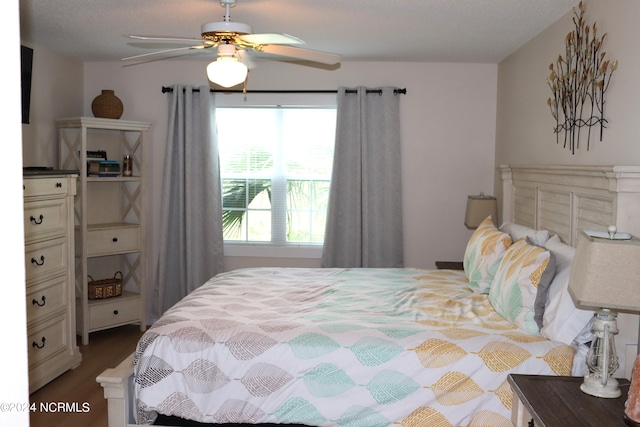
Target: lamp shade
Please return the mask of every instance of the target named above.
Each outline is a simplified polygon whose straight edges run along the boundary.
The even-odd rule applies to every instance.
[[[497,201],[495,197],[490,196],[486,196],[482,193],[479,195],[472,195],[468,196],[464,224],[469,229],[477,229],[480,223],[486,219],[490,214],[495,224],[497,220]]]
[[[620,310],[640,311],[640,239],[633,237],[619,240],[595,237],[581,230],[578,238],[574,260],[570,276],[569,291],[574,300],[578,304],[586,307],[605,308]]]
[[[216,61],[210,63],[207,67],[207,75],[209,80],[223,87],[231,87],[239,84],[246,80],[248,71],[247,66],[240,62],[238,62],[236,58],[224,56],[220,56]]]

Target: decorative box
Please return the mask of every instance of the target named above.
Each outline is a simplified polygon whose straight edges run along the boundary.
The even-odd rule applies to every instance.
[[[117,271],[114,275],[114,277],[109,279],[94,280],[91,276],[89,276],[88,289],[88,299],[105,299],[122,295],[122,281],[123,277],[121,272]]]

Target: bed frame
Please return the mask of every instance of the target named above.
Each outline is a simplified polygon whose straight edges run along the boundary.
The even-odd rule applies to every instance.
[[[606,231],[609,225],[615,225],[620,230],[640,237],[640,166],[526,166],[503,165],[499,168],[503,186],[503,212],[502,220],[522,224],[538,229],[546,229],[552,234],[558,234],[564,242],[575,246],[580,229]],[[637,314],[629,313],[619,313],[618,320],[619,333],[615,339],[617,353],[620,359],[620,367],[614,376],[630,378],[632,367],[640,340],[639,320]],[[627,359],[632,361],[628,364],[624,363]]]
[[[640,166],[525,166],[503,165],[498,168],[502,184],[502,221],[509,221],[540,229],[547,229],[550,233],[559,235],[564,242],[575,245],[579,229],[606,230],[609,225],[616,225],[618,230],[640,236]],[[104,395],[108,402],[108,427],[133,427],[133,377],[132,354],[115,368],[105,370],[96,380],[104,389]],[[620,334],[615,338],[621,367],[616,376],[630,376],[630,369],[625,369],[625,354],[635,355],[638,338],[638,315],[621,313],[618,319]]]
[[[503,186],[503,221],[509,221],[529,226],[538,229],[546,229],[552,234],[558,234],[564,242],[575,246],[579,230],[584,229],[605,231],[609,225],[616,225],[618,230],[640,236],[640,167],[636,166],[514,166],[504,165],[499,167]]]

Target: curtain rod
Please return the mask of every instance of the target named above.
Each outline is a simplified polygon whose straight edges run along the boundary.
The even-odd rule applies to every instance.
[[[336,90],[247,90],[246,93],[335,93],[339,92]],[[245,93],[245,91],[241,90],[232,90],[214,89],[210,89],[210,92],[215,93]],[[365,92],[368,93],[374,93],[381,94],[383,89],[370,89]],[[406,94],[406,88],[401,89],[394,89],[394,94]],[[162,86],[162,93],[172,92],[174,88]],[[344,92],[349,93],[357,93],[357,89],[348,89]],[[199,89],[194,89],[194,92],[199,92]]]

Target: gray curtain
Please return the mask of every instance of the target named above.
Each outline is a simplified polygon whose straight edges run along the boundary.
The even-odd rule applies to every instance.
[[[403,267],[403,238],[399,103],[399,95],[394,93],[394,88],[387,87],[374,90],[358,86],[357,93],[346,93],[352,89],[342,88],[338,89],[336,142],[322,262],[322,267]]]
[[[220,176],[215,118],[215,95],[206,87],[195,88],[176,85],[170,95],[170,106],[164,178],[162,193],[161,228],[157,280],[153,295],[153,314],[157,316],[223,269],[223,244]]]

